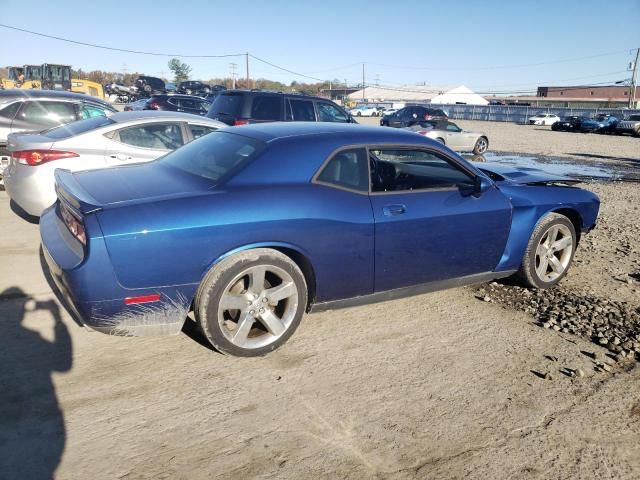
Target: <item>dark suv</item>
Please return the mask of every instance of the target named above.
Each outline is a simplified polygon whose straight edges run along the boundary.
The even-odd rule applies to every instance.
[[[215,119],[231,125],[242,125],[250,123],[281,121],[299,121],[353,123],[357,123],[347,112],[334,103],[326,99],[301,94],[248,90],[227,90],[221,92],[214,100],[207,114],[209,118]]]
[[[421,106],[407,106],[390,115],[384,116],[380,121],[380,126],[388,126],[398,128],[408,127],[425,120],[447,120],[448,116],[443,110]]]
[[[206,100],[202,98],[190,95],[168,94],[157,94],[151,96],[144,106],[142,110],[154,110],[171,111],[188,113],[205,116],[211,104]]]
[[[195,95],[204,97],[212,92],[212,87],[199,81],[183,81],[178,84],[177,89],[177,93],[189,95]]]
[[[148,96],[154,93],[164,93],[166,90],[165,82],[161,79],[156,77],[146,76],[142,75],[137,78],[134,84],[137,89],[140,96]]]

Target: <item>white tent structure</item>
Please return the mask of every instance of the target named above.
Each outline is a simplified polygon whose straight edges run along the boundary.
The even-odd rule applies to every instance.
[[[438,104],[447,104],[447,105],[459,103],[474,105],[487,105],[489,102],[481,96],[475,93],[465,86],[459,86],[434,97],[431,99],[431,103]]]
[[[395,103],[404,102],[418,102],[440,104],[452,104],[461,103],[475,105],[487,105],[488,101],[465,86],[452,87],[452,86],[407,85],[405,86],[392,87],[382,86],[369,86],[348,95],[349,100],[357,101],[376,102],[391,102]]]

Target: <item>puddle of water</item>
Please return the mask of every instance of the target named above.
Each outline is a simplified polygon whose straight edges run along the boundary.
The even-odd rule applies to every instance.
[[[480,162],[492,162],[523,167],[536,168],[552,174],[561,175],[572,177],[606,181],[614,180],[640,182],[640,167],[633,167],[589,161],[548,156],[525,155],[516,153],[489,152],[482,156],[465,156],[468,160]]]

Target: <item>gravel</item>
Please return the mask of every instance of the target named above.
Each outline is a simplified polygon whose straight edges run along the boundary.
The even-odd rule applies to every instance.
[[[628,302],[604,298],[589,294],[581,295],[561,287],[544,290],[531,290],[515,285],[493,282],[477,289],[476,297],[485,301],[492,301],[527,313],[533,317],[541,327],[564,333],[579,335],[607,348],[614,354],[620,354],[624,357],[640,360],[640,306],[633,305]]]

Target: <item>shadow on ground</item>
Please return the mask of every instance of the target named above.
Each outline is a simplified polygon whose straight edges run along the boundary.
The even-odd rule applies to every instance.
[[[72,345],[68,330],[62,321],[58,305],[54,300],[36,301],[24,293],[20,288],[12,287],[0,292],[0,478],[27,480],[51,479],[60,461],[65,445],[66,434],[63,414],[60,408],[52,379],[52,372],[68,372],[72,365]],[[49,313],[54,323],[53,342],[43,338],[39,333],[24,326],[25,312],[34,310],[41,310]]]

